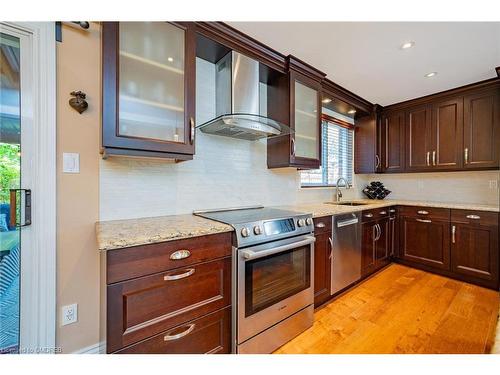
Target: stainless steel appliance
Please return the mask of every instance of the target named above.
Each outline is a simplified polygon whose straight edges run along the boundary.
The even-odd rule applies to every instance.
[[[330,295],[334,294],[360,279],[361,275],[361,226],[360,213],[350,213],[348,214],[342,214],[333,216],[332,225],[333,225],[332,236],[333,248],[331,260],[331,269],[332,273],[331,282]]]
[[[261,88],[260,68],[259,62],[235,51],[230,51],[216,63],[215,70],[216,96],[216,118],[197,126],[202,132],[217,135],[249,140],[256,140],[261,138],[285,135],[294,131],[286,125],[262,115],[260,108],[261,100],[260,96]]]
[[[196,211],[196,215],[233,225],[236,234],[233,249],[233,348],[236,353],[270,353],[303,331],[312,326],[313,320],[314,285],[314,249],[313,222],[311,214],[305,214],[291,211],[260,207],[211,211]]]

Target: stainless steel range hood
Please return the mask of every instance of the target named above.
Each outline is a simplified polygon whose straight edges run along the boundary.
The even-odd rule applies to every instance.
[[[290,134],[291,129],[287,126],[260,114],[259,66],[259,62],[237,52],[231,51],[217,62],[215,67],[216,103],[216,117],[209,121],[197,127],[205,133],[248,140],[254,140]]]

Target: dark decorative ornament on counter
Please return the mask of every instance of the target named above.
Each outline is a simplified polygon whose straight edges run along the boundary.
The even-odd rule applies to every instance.
[[[391,191],[385,188],[383,184],[381,182],[375,181],[376,182],[371,182],[367,187],[363,189],[363,193],[370,199],[379,199],[381,200],[391,193]]]

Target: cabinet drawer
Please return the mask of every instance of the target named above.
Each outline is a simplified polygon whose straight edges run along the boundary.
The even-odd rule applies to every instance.
[[[113,283],[156,273],[190,265],[231,255],[232,248],[231,239],[231,232],[223,233],[160,243],[115,250],[111,250],[107,252],[107,284]]]
[[[326,216],[324,217],[316,218],[312,221],[314,221],[314,231],[315,235],[322,234],[322,233],[331,232],[332,228],[332,216]]]
[[[450,220],[450,209],[446,208],[421,207],[417,206],[401,206],[399,212],[401,216],[405,216],[410,217],[423,219]]]
[[[113,352],[123,347],[139,341],[186,322],[230,305],[231,297],[231,256],[222,259],[177,269],[111,285],[107,287],[107,338],[108,352]]]
[[[231,334],[231,307],[220,310],[184,324],[118,351],[119,354],[227,354],[231,352],[230,340]]]
[[[388,217],[390,213],[390,207],[382,207],[384,208],[380,208],[367,210],[362,211],[361,215],[362,219],[362,222],[367,222],[378,219]]]
[[[469,210],[465,210],[451,209],[451,221],[454,222],[481,225],[490,225],[497,226],[499,214],[495,212],[479,211]]]

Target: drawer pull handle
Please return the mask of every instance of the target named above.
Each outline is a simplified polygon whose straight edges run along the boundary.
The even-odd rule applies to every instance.
[[[189,268],[191,269],[187,269],[186,272],[180,274],[166,275],[164,277],[164,281],[172,281],[182,279],[190,276],[195,273],[195,269],[193,268]]]
[[[181,260],[190,257],[191,253],[189,250],[184,249],[173,252],[170,256],[170,259],[173,260]]]
[[[394,209],[390,209],[389,211],[390,213],[394,213],[397,211]]]
[[[467,215],[466,218],[470,219],[479,220],[480,218],[480,216],[479,215],[475,215],[471,214],[472,215]]]
[[[373,214],[369,213],[368,214],[364,214],[365,217],[369,218],[373,217]]]
[[[388,213],[385,211],[381,211],[380,213],[381,215],[385,215]]]
[[[424,223],[429,223],[433,222],[431,220],[423,219],[418,219],[417,217],[416,221]]]
[[[318,228],[324,228],[325,226],[326,225],[322,222],[320,222],[315,226]]]
[[[429,212],[424,210],[420,210],[416,212],[419,214],[424,215],[428,215],[429,213]]]
[[[172,335],[168,334],[164,336],[164,341],[170,341],[179,339],[187,335],[193,331],[195,327],[195,323],[191,324],[183,331],[177,334]]]

